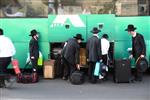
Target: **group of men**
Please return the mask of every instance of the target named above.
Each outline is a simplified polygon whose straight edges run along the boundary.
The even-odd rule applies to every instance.
[[[96,63],[97,62],[103,62],[106,66],[108,63],[107,64],[108,58],[108,52],[110,45],[109,41],[108,40],[108,36],[107,34],[103,34],[102,38],[99,38],[98,32],[99,34],[100,30],[96,27],[95,26],[91,32],[92,34],[93,32],[93,36],[88,39],[87,42],[86,47],[87,55],[86,55],[89,66],[88,72],[89,80],[92,83],[97,83],[97,76],[94,75],[94,71]],[[76,70],[80,70],[79,59],[79,51],[80,49],[79,44],[83,39],[81,34],[77,34],[76,37],[73,38],[68,40],[67,43],[68,44],[64,47],[63,52],[64,62],[69,70],[69,71],[64,74],[64,79],[66,79]],[[130,58],[135,58],[135,61],[139,60],[137,59],[140,58],[144,58],[146,55],[146,48],[144,38],[141,34],[136,32],[136,27],[133,26],[135,25],[129,24],[125,30],[126,31],[132,36],[132,53],[130,56]],[[136,71],[135,71],[133,80],[138,81],[142,81],[143,73],[136,65]]]
[[[104,34],[101,39],[98,34],[101,31],[96,27],[94,27],[91,31],[92,34],[93,32],[93,36],[88,39],[87,42],[86,46],[87,54],[87,60],[89,63],[89,71],[88,69],[89,80],[91,83],[95,83],[97,82],[97,78],[94,74],[95,65],[97,61],[103,62],[106,66],[107,64],[107,56],[110,44],[109,43],[107,34]],[[83,39],[81,34],[76,34],[76,36],[75,37],[68,40],[63,49],[62,52],[63,61],[65,66],[65,69],[67,69],[63,75],[63,79],[68,79],[73,72],[77,70],[80,70],[79,59],[80,43],[85,39]],[[4,33],[2,29],[0,29],[0,73],[7,73],[7,68],[10,63],[11,63],[11,59],[15,54],[16,53],[15,48],[12,42],[8,37],[4,36]],[[129,34],[132,35],[132,54],[130,57],[130,58],[134,57],[136,61],[140,56],[142,58],[146,56],[146,48],[144,38],[141,34],[136,32],[136,27],[133,26],[135,25],[129,24],[126,30],[124,31],[128,31]],[[30,57],[32,64],[33,72],[36,72],[37,68],[37,62],[39,55],[39,49],[38,40],[39,36],[37,31],[35,29],[31,31],[29,36],[31,36],[32,37],[29,44]],[[136,67],[135,80],[140,81],[142,81],[142,72],[137,68]]]

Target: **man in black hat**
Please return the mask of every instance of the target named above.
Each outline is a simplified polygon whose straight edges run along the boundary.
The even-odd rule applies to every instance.
[[[66,79],[64,80],[68,79],[69,76],[76,70],[80,70],[79,61],[79,53],[80,47],[79,43],[80,43],[85,39],[83,39],[81,34],[76,34],[76,35],[75,37],[68,40],[67,43],[63,49],[62,54],[62,55],[64,59],[63,58],[64,62],[64,65],[66,68],[63,79]]]
[[[94,34],[93,35],[92,37],[88,39],[86,47],[87,51],[87,59],[89,63],[89,72],[88,70],[89,77],[89,81],[92,83],[96,83],[97,82],[97,78],[98,77],[94,76],[94,71],[96,62],[101,60],[101,45],[100,40],[98,34],[100,31],[97,27],[94,27],[92,31],[90,31]]]
[[[136,62],[139,57],[141,57],[142,58],[146,56],[146,48],[144,38],[142,35],[136,32],[135,33],[136,27],[133,26],[135,25],[129,24],[127,28],[128,29],[125,29],[126,32],[127,30],[129,34],[132,35],[132,56],[131,54],[130,58],[134,57],[135,59]],[[138,67],[136,66],[135,80],[138,81],[142,81],[142,73]]]
[[[36,72],[37,70],[37,63],[39,56],[39,50],[38,39],[39,35],[38,37],[38,33],[34,28],[30,33],[29,37],[30,35],[32,37],[29,44],[29,50],[31,62],[32,64],[33,72]]]

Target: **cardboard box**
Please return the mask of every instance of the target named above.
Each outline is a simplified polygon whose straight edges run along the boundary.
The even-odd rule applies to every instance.
[[[80,65],[86,65],[86,49],[84,48],[80,48]]]
[[[48,60],[44,61],[44,78],[46,78],[53,79],[54,77],[54,64],[55,60]]]

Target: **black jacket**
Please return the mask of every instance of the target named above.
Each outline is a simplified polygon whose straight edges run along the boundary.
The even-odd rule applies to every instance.
[[[38,59],[39,55],[39,48],[38,41],[33,38],[30,40],[29,47],[30,57],[33,56],[36,58],[34,59]]]
[[[144,38],[141,34],[137,33],[135,37],[132,37],[132,52],[134,58],[135,56],[136,60],[141,54],[146,55],[146,48]]]
[[[86,47],[87,51],[87,58],[88,58],[90,62],[95,62],[100,60],[101,58],[101,43],[99,38],[95,36],[92,36],[92,37],[88,39]]]
[[[67,41],[67,45],[64,47],[62,52],[64,52],[62,54],[65,59],[71,64],[73,65],[78,64],[79,64],[79,55],[80,45],[78,44],[76,39],[72,38]]]

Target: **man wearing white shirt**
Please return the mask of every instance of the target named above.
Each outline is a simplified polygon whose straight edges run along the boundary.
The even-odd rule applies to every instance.
[[[15,52],[15,48],[11,40],[7,37],[3,35],[3,31],[4,30],[0,29],[0,73],[2,73],[6,74],[7,72],[7,67],[10,63],[11,62],[11,58],[14,54],[15,56],[16,50]]]
[[[109,43],[108,38],[109,38],[107,34],[103,34],[103,35],[101,39],[101,44],[102,58],[103,62],[106,66],[108,63],[107,64],[108,59],[108,53],[110,45],[110,41]]]
[[[109,38],[107,34],[103,34],[102,38],[101,39],[101,46],[102,58],[102,62],[105,63],[103,64],[107,66],[108,64],[108,53],[110,45],[110,43],[108,39]],[[108,80],[107,79],[107,76],[108,66],[106,70],[105,68],[105,71],[103,73],[104,79]]]

